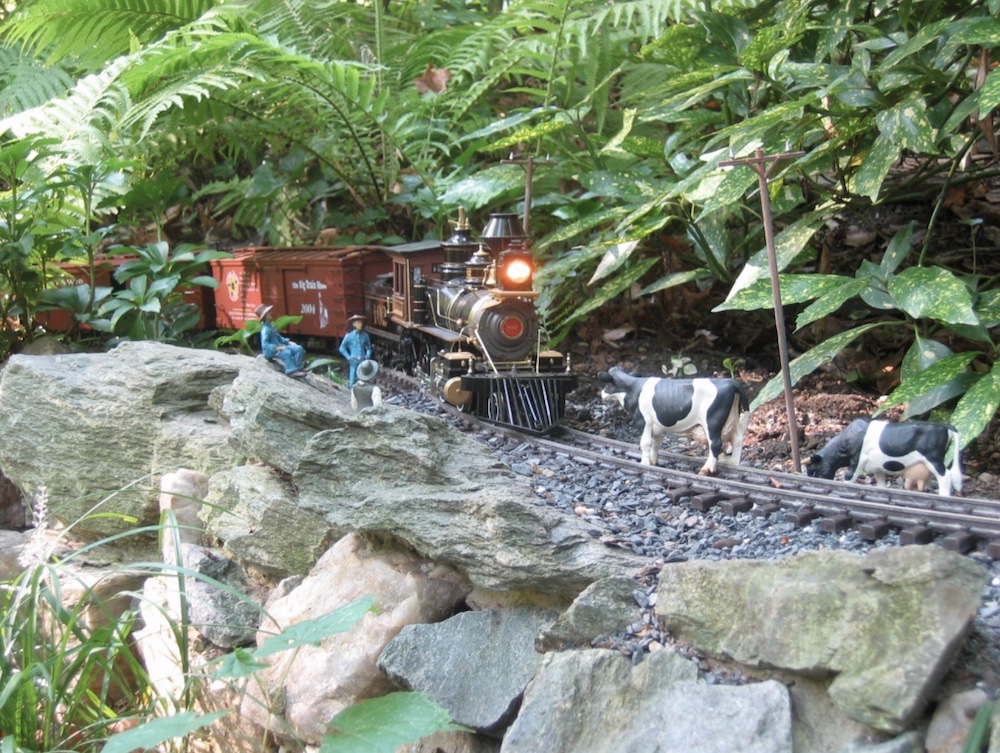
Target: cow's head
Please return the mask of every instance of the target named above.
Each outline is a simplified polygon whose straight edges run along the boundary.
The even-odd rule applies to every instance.
[[[807,475],[820,478],[833,479],[836,473],[840,468],[853,465],[859,455],[870,420],[866,418],[859,418],[852,421],[849,425],[830,440],[824,447],[805,462]]]
[[[606,401],[615,400],[624,409],[627,395],[626,385],[622,383],[620,379],[616,379],[616,372],[622,371],[616,367],[607,372],[603,371],[598,373],[598,381],[604,385],[601,394],[601,398]]]
[[[834,462],[827,458],[820,452],[803,461],[807,475],[811,477],[833,479],[839,466],[835,466]]]

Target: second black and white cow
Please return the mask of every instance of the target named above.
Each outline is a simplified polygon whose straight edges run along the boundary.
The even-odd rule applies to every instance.
[[[893,423],[888,421],[858,418],[825,445],[823,449],[806,461],[806,469],[809,476],[832,479],[839,468],[846,466],[845,481],[869,473],[875,477],[877,486],[886,487],[886,474],[903,474],[905,488],[910,489],[914,484],[921,492],[930,474],[936,478],[940,496],[950,496],[952,491],[961,492],[962,475],[959,457],[959,435],[954,428],[945,424],[926,422]]]
[[[663,433],[689,435],[702,432],[709,445],[708,459],[698,473],[705,475],[713,474],[726,443],[731,443],[732,462],[738,466],[749,419],[747,394],[742,383],[733,379],[705,378],[681,379],[635,376],[618,367],[613,367],[607,372],[600,372],[597,379],[604,384],[601,395],[604,400],[616,400],[634,418],[643,422],[644,426],[640,444],[642,463],[656,465]]]

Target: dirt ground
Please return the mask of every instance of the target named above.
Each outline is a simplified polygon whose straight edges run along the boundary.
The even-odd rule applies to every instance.
[[[596,377],[598,372],[616,365],[641,375],[661,375],[663,366],[672,367],[671,357],[687,358],[701,376],[730,376],[724,361],[735,356],[723,348],[679,351],[669,337],[639,332],[639,336],[625,336],[609,342],[602,334],[615,329],[592,326],[592,333],[598,338],[584,336],[568,349],[574,369],[581,377],[580,386],[571,398],[572,404],[581,405],[598,397],[600,390]],[[872,416],[879,405],[881,393],[872,385],[845,377],[844,363],[834,363],[802,379],[793,389],[793,404],[799,431],[799,459],[805,459],[855,418]],[[743,462],[753,467],[793,472],[784,395],[759,408],[753,413],[743,451]],[[995,418],[984,433],[963,451],[963,468],[966,476],[962,496],[1000,499],[1000,419]],[[755,357],[740,356],[734,373],[745,383],[751,401],[770,379],[780,373],[780,362],[775,354],[762,349]],[[603,414],[601,422],[617,421],[628,424],[625,414],[618,409]],[[889,410],[886,417],[899,418],[899,410]]]

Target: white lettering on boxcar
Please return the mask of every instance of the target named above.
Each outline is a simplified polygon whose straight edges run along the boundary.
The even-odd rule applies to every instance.
[[[326,290],[328,286],[323,282],[319,280],[302,279],[291,281],[290,286],[293,290]]]

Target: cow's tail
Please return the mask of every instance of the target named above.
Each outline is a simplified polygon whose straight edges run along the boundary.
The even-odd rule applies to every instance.
[[[962,472],[960,458],[960,449],[961,445],[959,432],[954,428],[949,425],[948,430],[950,440],[949,447],[946,453],[946,473],[950,479],[953,492],[957,493],[961,493],[962,489]]]
[[[745,413],[749,411],[749,402],[745,386],[741,381],[733,379],[734,384],[735,383],[739,398],[739,413]]]
[[[735,421],[734,430],[731,434],[731,458],[734,465],[741,464],[742,447],[748,430],[751,415],[749,411],[749,402],[744,384],[738,380],[733,380],[737,386],[738,401],[734,401],[731,411],[730,419]]]

